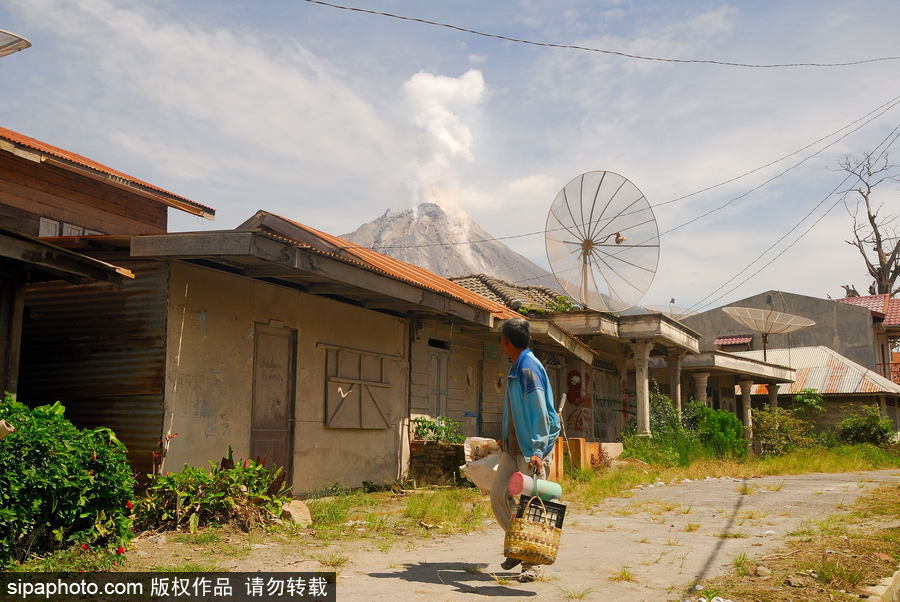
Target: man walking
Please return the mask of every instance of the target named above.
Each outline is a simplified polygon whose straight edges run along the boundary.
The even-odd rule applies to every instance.
[[[512,318],[504,322],[501,329],[500,343],[512,363],[508,376],[506,391],[500,444],[503,451],[490,497],[494,515],[504,531],[508,530],[514,511],[514,500],[507,492],[508,481],[514,472],[518,471],[530,475],[537,473],[538,478],[546,479],[549,469],[549,458],[560,431],[559,419],[553,404],[553,394],[545,368],[529,349],[531,339],[529,322],[521,318]],[[540,577],[537,568],[526,563],[522,567],[519,582],[530,582]],[[520,564],[520,560],[508,558],[501,565],[506,571]]]

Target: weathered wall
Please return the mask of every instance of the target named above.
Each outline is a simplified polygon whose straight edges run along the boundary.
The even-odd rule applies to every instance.
[[[204,465],[208,459],[219,459],[230,444],[238,458],[249,455],[253,367],[254,324],[260,323],[297,330],[297,344],[293,480],[295,492],[307,492],[336,482],[353,487],[365,481],[389,482],[398,477],[404,461],[402,438],[405,427],[407,378],[406,365],[407,342],[406,325],[404,320],[282,287],[185,264],[173,263],[170,289],[169,332],[166,384],[166,430],[180,435],[171,441],[165,468],[175,471],[184,463]],[[326,428],[326,361],[329,351],[320,345],[337,346],[389,355],[398,359],[384,362],[384,380],[391,384],[381,399],[389,428]]]
[[[165,232],[167,225],[167,206],[113,186],[56,168],[17,157],[5,152],[0,152],[0,225],[33,236],[38,236],[39,216],[105,233],[126,234],[145,234]]]
[[[769,291],[728,304],[732,306],[741,306],[765,309],[767,294],[772,296],[774,309],[809,318],[817,322],[814,326],[786,335],[770,335],[768,348],[781,348],[823,345],[862,365],[875,370],[875,341],[871,313],[865,308],[807,296],[775,291]],[[701,334],[700,351],[714,350],[713,342],[717,336],[744,334],[753,334],[752,349],[762,349],[761,335],[751,332],[718,308],[682,319],[683,323]]]
[[[462,332],[460,327],[434,320],[418,320],[412,341],[410,402],[411,414],[433,416],[442,414],[462,423],[464,434],[468,436],[480,436],[499,437],[508,362],[495,336],[487,335],[476,336]],[[442,383],[434,362],[443,362],[447,369],[446,382]],[[481,398],[480,425],[479,420],[479,397]],[[439,394],[444,389],[446,394]]]

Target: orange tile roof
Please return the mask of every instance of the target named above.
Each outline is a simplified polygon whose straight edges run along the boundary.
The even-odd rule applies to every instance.
[[[50,155],[68,162],[76,164],[102,174],[119,178],[127,182],[173,198],[200,209],[206,214],[215,216],[215,209],[191,200],[156,186],[77,154],[5,128],[0,127],[0,138],[21,146]]]
[[[885,315],[884,325],[888,326],[900,326],[900,298],[892,298],[887,294],[874,295],[842,298],[836,300],[837,302],[865,307],[870,310]]]
[[[505,319],[523,316],[501,304],[488,299],[426,269],[388,256],[368,248],[357,245],[342,238],[323,232],[301,223],[275,214],[270,214],[295,226],[350,254],[362,262],[394,278],[449,296],[469,305],[491,312],[495,317]]]

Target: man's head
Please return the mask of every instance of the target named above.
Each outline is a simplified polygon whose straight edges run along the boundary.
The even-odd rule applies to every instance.
[[[527,320],[520,318],[512,318],[505,321],[502,326],[500,339],[501,345],[508,356],[513,359],[518,358],[519,354],[530,345],[530,326]]]

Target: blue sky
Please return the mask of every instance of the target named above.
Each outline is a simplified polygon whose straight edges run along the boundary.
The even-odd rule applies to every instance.
[[[0,61],[0,76],[10,90],[0,104],[0,125],[79,153],[218,209],[215,223],[172,213],[172,230],[232,228],[261,207],[340,235],[384,212],[431,200],[468,213],[496,237],[541,230],[554,195],[572,178],[587,170],[613,170],[631,179],[654,204],[709,186],[787,154],[867,113],[898,94],[897,61],[830,69],[743,69],[717,66],[650,63],[570,50],[536,48],[418,24],[336,10],[297,0],[257,2],[202,1],[178,2],[11,0],[0,5],[0,27],[29,37],[34,47]],[[900,2],[868,2],[865,10],[843,2],[643,2],[582,0],[482,2],[464,0],[440,2],[355,0],[352,5],[440,21],[510,36],[680,58],[708,58],[747,62],[838,62],[899,54]],[[689,305],[713,290],[788,230],[842,179],[834,170],[841,153],[866,153],[900,121],[899,106],[788,174],[720,212],[662,238],[658,274],[644,302]],[[855,250],[842,242],[849,235],[849,217],[840,205],[800,242],[767,269],[723,299],[723,303],[770,287],[817,296],[840,296],[840,285],[853,282],[863,292],[869,281]],[[656,210],[663,231],[756,186],[791,164],[789,160],[734,183]],[[511,247],[546,266],[542,236],[509,240]],[[882,197],[898,208],[896,189]]]

